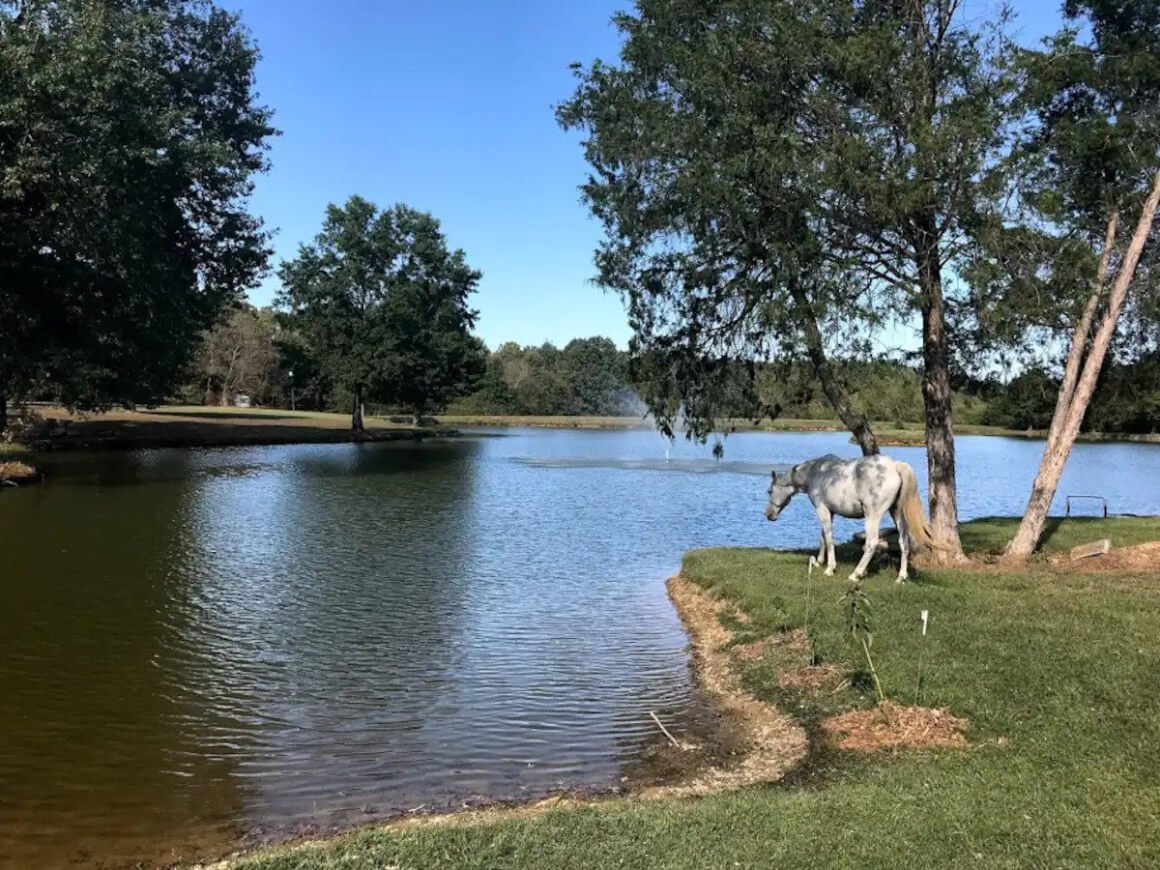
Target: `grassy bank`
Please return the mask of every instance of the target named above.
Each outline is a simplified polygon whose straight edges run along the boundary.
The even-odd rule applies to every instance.
[[[128,449],[150,447],[215,446],[391,440],[444,435],[459,427],[538,428],[598,430],[653,430],[652,420],[634,417],[562,416],[442,416],[431,426],[417,427],[379,417],[366,417],[366,433],[351,433],[349,415],[336,413],[199,406],[177,406],[76,416],[56,407],[36,410],[55,426],[32,443],[0,446],[0,454],[14,454],[30,450],[85,449]],[[732,420],[721,423],[722,431],[805,432],[846,432],[839,421],[784,418],[755,424],[749,420]],[[922,446],[925,440],[921,423],[875,430],[883,446]],[[1032,438],[1045,437],[1043,432],[1009,430],[981,425],[958,425],[956,434]],[[1088,432],[1079,439],[1091,441],[1127,440],[1160,442],[1160,436],[1108,436]]]
[[[315,412],[194,406],[177,406],[135,411],[118,411],[89,415],[75,415],[58,408],[36,408],[49,426],[24,448],[36,450],[92,449],[125,449],[190,446],[195,447],[394,440],[433,437],[451,433],[444,427],[416,427],[393,423],[382,418],[366,417],[364,433],[351,432],[349,415]]]
[[[845,582],[816,576],[807,584],[804,554],[716,548],[688,554],[682,571],[688,579],[735,604],[746,618],[728,625],[748,650],[766,640],[765,653],[735,661],[750,692],[796,716],[815,737],[809,760],[780,783],[692,800],[663,802],[623,801],[477,822],[389,827],[303,848],[270,852],[242,862],[246,868],[420,868],[761,867],[770,866],[893,867],[1156,866],[1160,861],[1160,682],[1160,564],[1135,571],[1098,574],[1053,569],[1042,561],[1014,571],[924,571],[915,583],[897,587],[887,565],[866,582],[873,603],[874,657],[886,694],[897,701],[943,707],[970,721],[967,749],[883,751],[868,755],[838,750],[818,739],[818,722],[838,709],[871,703],[862,650],[851,639],[837,601]],[[1131,519],[1052,522],[1045,547],[1051,552],[1107,535],[1117,546],[1160,538],[1160,520]],[[810,654],[803,645],[772,642],[806,622],[807,594],[817,654],[843,678],[833,689],[783,687],[781,675],[802,669]],[[964,527],[964,542],[974,551],[996,551],[1013,530],[1013,521],[987,520]],[[930,633],[924,641],[918,628],[920,609],[931,611]]]

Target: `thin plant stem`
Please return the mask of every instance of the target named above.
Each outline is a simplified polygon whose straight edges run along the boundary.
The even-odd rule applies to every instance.
[[[864,637],[860,638],[875,687],[879,703],[884,702],[885,698],[872,658],[869,651],[869,647]]]
[[[817,657],[812,636],[811,637],[809,624],[811,608],[812,572],[817,563],[815,557],[811,555],[808,565],[807,578],[807,589],[805,613],[804,629],[810,654],[810,666],[817,664]]]

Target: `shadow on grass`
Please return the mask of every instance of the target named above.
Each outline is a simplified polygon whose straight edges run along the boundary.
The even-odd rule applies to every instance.
[[[298,414],[254,413],[194,409],[188,410],[178,410],[146,409],[145,413],[156,416],[169,417],[182,417],[215,420],[236,420],[259,424],[263,421],[284,420],[296,420],[308,424],[310,418]]]

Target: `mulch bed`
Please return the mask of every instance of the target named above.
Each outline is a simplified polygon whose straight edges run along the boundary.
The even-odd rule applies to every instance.
[[[969,724],[967,720],[951,715],[948,710],[904,705],[888,700],[874,708],[854,710],[833,716],[822,722],[821,728],[840,748],[861,751],[869,751],[897,747],[963,747],[968,744],[963,733]]]

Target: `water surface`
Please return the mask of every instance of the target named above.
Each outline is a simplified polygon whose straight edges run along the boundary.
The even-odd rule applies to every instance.
[[[684,636],[662,586],[687,548],[711,545],[803,546],[815,543],[818,528],[807,503],[793,503],[776,525],[761,519],[768,469],[827,452],[856,455],[843,434],[744,434],[729,438],[724,462],[691,444],[670,445],[652,433],[535,430],[423,444],[310,445],[49,456],[49,485],[0,495],[0,865],[18,867],[163,862],[222,852],[252,838],[350,824],[412,807],[451,807],[482,798],[532,796],[562,787],[612,786],[658,735],[647,713],[657,711],[680,730],[695,701]],[[1104,494],[1114,512],[1160,513],[1160,449],[1147,444],[1078,445],[1059,491]],[[964,517],[1021,512],[1042,444],[1008,439],[960,438],[960,506]],[[887,452],[912,462],[925,481],[923,450],[898,447]]]

